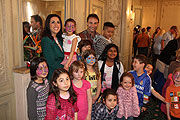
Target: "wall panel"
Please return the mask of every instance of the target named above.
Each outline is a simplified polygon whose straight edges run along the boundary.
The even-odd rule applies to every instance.
[[[167,1],[163,1],[162,4],[162,8],[161,19],[160,26],[167,31],[168,31],[171,26],[174,25],[176,25],[180,30],[180,21],[179,23],[180,19],[180,1],[175,1],[165,0]]]
[[[18,13],[17,4],[13,4],[18,2],[16,1],[17,2],[10,0],[0,0],[0,47],[1,45],[0,50],[0,119],[5,120],[15,120],[15,107],[14,100],[15,102],[14,95],[13,76],[12,72],[13,68],[14,67],[19,65],[20,63],[21,65],[20,57],[19,57],[21,53],[16,51],[20,50],[17,46],[19,40],[18,37],[19,34],[17,28],[18,30]],[[16,24],[13,23],[16,22]]]

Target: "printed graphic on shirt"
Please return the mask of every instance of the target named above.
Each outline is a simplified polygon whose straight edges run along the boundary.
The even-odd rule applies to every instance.
[[[170,95],[171,98],[173,96],[173,92],[171,92]]]
[[[180,97],[180,92],[177,92],[177,96]]]
[[[180,109],[180,99],[179,95],[180,91],[176,92],[172,92],[170,93],[171,103],[171,109]]]
[[[140,85],[143,85],[143,79],[140,83]]]
[[[95,72],[88,72],[88,74],[86,73],[85,77],[86,75],[86,80],[90,82],[91,86],[91,90],[92,96],[95,96],[97,92],[97,81]]]

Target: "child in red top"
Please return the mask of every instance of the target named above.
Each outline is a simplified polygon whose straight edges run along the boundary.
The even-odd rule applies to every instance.
[[[46,115],[45,120],[77,120],[77,114],[78,110],[76,100],[77,102],[77,97],[75,93],[71,84],[71,80],[70,79],[69,74],[65,69],[61,68],[55,70],[52,76],[51,83],[51,87],[50,91],[51,93],[49,97],[48,98],[46,108]]]
[[[180,119],[180,68],[177,68],[173,73],[172,80],[173,78],[174,84],[168,87],[166,91],[166,97],[165,101],[167,102],[166,104],[167,112],[167,116],[168,120],[175,120]]]

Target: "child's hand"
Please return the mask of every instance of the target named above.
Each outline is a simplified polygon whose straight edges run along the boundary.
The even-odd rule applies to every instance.
[[[143,112],[147,110],[147,108],[146,107],[142,107],[141,110],[141,112]]]
[[[87,116],[85,120],[91,120],[91,114],[87,114]]]

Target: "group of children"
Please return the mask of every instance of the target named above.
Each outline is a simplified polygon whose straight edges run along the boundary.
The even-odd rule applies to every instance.
[[[150,65],[146,67],[147,61],[145,55],[137,55],[134,59],[132,64],[133,66],[133,70],[129,72],[125,72],[122,64],[119,60],[119,56],[118,47],[114,44],[108,44],[100,57],[99,56],[100,61],[97,60],[95,53],[92,49],[92,45],[87,40],[80,41],[78,36],[74,35],[76,23],[73,19],[68,19],[65,23],[65,34],[63,34],[64,42],[65,59],[62,63],[64,64],[64,68],[59,68],[54,71],[50,81],[46,79],[48,72],[48,66],[45,59],[41,57],[34,58],[31,62],[30,68],[31,80],[27,90],[28,116],[30,120],[42,119],[49,120],[116,120],[124,120],[126,119],[131,120],[138,117],[142,111],[146,111],[146,105],[151,94],[151,91],[159,99],[167,102],[168,120],[171,114],[174,117],[180,118],[179,105],[180,97],[180,69],[176,70],[173,74],[174,86],[169,88],[166,96],[166,100],[153,89],[151,85],[151,79],[149,75],[153,72]],[[81,54],[77,55],[77,46],[80,50]],[[172,104],[175,106],[172,109]],[[172,103],[172,96],[174,101]],[[175,93],[171,93],[175,91]]]
[[[85,55],[83,56],[83,60],[85,60],[85,64],[81,61],[76,61],[72,63],[70,67],[69,72],[62,68],[55,70],[49,84],[46,78],[48,73],[48,69],[47,64],[45,59],[41,57],[35,58],[32,60],[30,68],[31,78],[32,79],[27,90],[28,110],[28,116],[30,120],[40,119],[53,120],[57,119],[60,120],[69,120],[74,119],[83,120],[87,119],[88,120],[92,119],[93,120],[121,120],[126,119],[130,120],[134,117],[138,117],[140,113],[146,109],[145,106],[152,91],[150,78],[147,72],[152,73],[150,67],[146,67],[146,70],[144,70],[145,62],[144,56],[138,55],[134,58],[133,65],[134,70],[129,72],[124,72],[121,77],[119,86],[117,90],[109,88],[105,89],[100,96],[101,84],[100,73],[95,72],[97,65],[97,60],[93,54],[92,50],[87,50]],[[167,90],[166,98],[167,106],[167,114],[170,120],[170,114],[174,117],[179,117],[179,102],[180,77],[180,67],[174,71],[172,79],[174,80],[174,85],[169,87]],[[93,74],[95,74],[95,78],[97,81],[92,84],[87,80],[94,78],[89,76]],[[102,98],[100,104],[98,101],[99,96],[103,97]],[[83,78],[85,73],[86,80]],[[98,88],[94,88],[95,85]],[[92,106],[94,107],[92,111]]]

